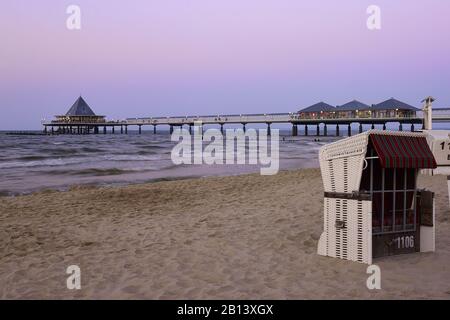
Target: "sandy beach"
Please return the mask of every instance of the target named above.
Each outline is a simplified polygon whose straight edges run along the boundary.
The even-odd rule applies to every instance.
[[[323,217],[322,206],[323,190],[319,169],[304,169],[295,171],[285,171],[273,176],[248,175],[169,181],[120,187],[74,187],[65,192],[46,191],[24,196],[0,198],[0,298],[113,299],[271,299],[400,298],[450,298],[450,215],[445,176],[420,177],[418,185],[436,192],[437,233],[435,253],[422,253],[382,258],[374,261],[382,270],[382,290],[369,291],[366,287],[366,265],[316,255],[317,242],[322,229]],[[74,264],[81,267],[81,290],[67,290],[65,268]]]

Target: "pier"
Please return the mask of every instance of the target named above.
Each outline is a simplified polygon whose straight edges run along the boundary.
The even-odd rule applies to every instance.
[[[335,128],[335,135],[339,136],[345,132],[349,137],[352,133],[352,125],[356,124],[360,133],[366,130],[376,128],[386,130],[387,123],[399,123],[398,131],[413,131],[422,129],[424,121],[423,111],[393,99],[386,100],[378,105],[369,106],[354,100],[342,106],[334,107],[320,103],[296,112],[284,113],[212,115],[161,117],[151,117],[131,118],[115,121],[106,121],[104,116],[96,116],[84,100],[80,97],[65,116],[57,116],[55,120],[42,123],[45,134],[128,134],[130,128],[136,129],[140,135],[144,127],[150,127],[155,135],[160,127],[165,126],[171,134],[175,128],[186,128],[191,132],[194,125],[201,123],[201,125],[217,125],[223,133],[226,125],[241,125],[244,131],[253,124],[265,124],[269,135],[273,124],[290,124],[293,136],[304,135],[327,136],[330,128]],[[450,122],[450,108],[433,108],[434,112],[432,118],[433,122]],[[391,105],[385,105],[390,101]]]

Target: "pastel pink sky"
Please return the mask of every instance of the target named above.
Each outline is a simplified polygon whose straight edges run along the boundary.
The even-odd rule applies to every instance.
[[[95,112],[113,118],[170,115],[271,112],[294,111],[322,100],[334,105],[341,104],[355,98],[370,104],[394,97],[419,107],[424,96],[433,95],[437,100],[435,106],[450,106],[450,2],[446,0],[382,0],[310,1],[288,0],[136,0],[127,2],[114,0],[39,1],[3,0],[0,13],[0,130],[39,128],[40,120],[66,111],[81,93]],[[82,12],[82,30],[72,32],[66,28],[66,7],[71,4],[80,5]],[[381,7],[382,30],[368,31],[366,9],[371,3]]]

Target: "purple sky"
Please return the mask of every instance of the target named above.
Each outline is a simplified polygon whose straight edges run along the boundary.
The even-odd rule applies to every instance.
[[[106,115],[111,119],[140,116],[269,112],[285,112],[294,111],[322,100],[332,104],[342,104],[355,98],[372,105],[392,96],[419,107],[421,98],[432,95],[437,99],[435,106],[450,106],[450,1],[446,0],[348,0],[344,1],[254,0],[139,0],[128,1],[106,0],[41,1],[2,0],[0,15],[0,130],[40,128],[41,119],[66,112],[80,92],[96,113]],[[66,28],[66,7],[71,4],[80,5],[82,12],[82,31],[71,31]],[[371,3],[381,7],[382,30],[368,31],[366,9]]]

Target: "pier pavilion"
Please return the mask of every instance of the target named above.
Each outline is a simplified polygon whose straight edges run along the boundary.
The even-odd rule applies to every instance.
[[[73,133],[81,134],[88,133],[92,130],[96,133],[98,133],[98,125],[107,123],[104,115],[96,115],[84,99],[80,96],[70,108],[65,115],[56,115],[54,120],[52,120],[50,124],[44,124],[44,132],[48,133],[47,132],[47,127],[50,126],[53,134],[55,132],[54,127],[58,133],[62,133],[75,134]]]
[[[336,112],[336,108],[333,106],[324,102],[320,102],[300,110],[299,109],[298,114],[300,119],[326,119],[335,118]]]
[[[409,118],[416,117],[417,111],[421,111],[415,107],[400,101],[393,98],[387,100],[377,104],[371,105],[371,116],[375,118],[394,117],[402,117]]]
[[[419,109],[401,101],[391,98],[378,104],[372,104],[371,106],[356,100],[351,101],[343,105],[335,107],[329,104],[322,102],[317,103],[311,106],[298,111],[299,117],[301,119],[332,119],[355,118],[407,118],[416,117],[416,114]]]
[[[370,118],[371,116],[371,110],[370,106],[364,103],[357,100],[352,100],[352,101],[336,107],[336,111],[338,119],[339,118]]]
[[[52,122],[59,123],[105,123],[105,116],[100,115],[96,115],[83,98],[80,96],[70,108],[65,115],[58,115],[54,117],[57,119]]]
[[[405,123],[411,124],[411,131],[415,130],[414,124],[421,124],[422,120],[417,114],[418,109],[410,105],[392,98],[380,103],[371,105],[355,100],[346,103],[335,107],[324,102],[320,102],[298,111],[298,121],[293,122],[292,132],[294,136],[299,134],[298,125],[301,124],[305,126],[303,134],[308,135],[308,125],[316,125],[316,135],[320,135],[320,127],[323,126],[323,134],[327,135],[328,125],[336,125],[336,135],[340,135],[340,125],[347,125],[347,132],[350,137],[351,133],[351,123],[359,123],[359,132],[363,132],[363,124],[370,124],[372,130],[377,125],[381,125],[384,131],[386,128],[386,123],[391,122],[399,122],[399,131],[402,131]]]

